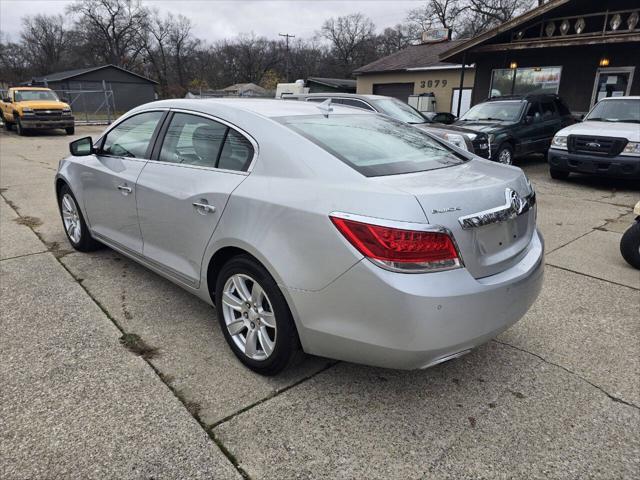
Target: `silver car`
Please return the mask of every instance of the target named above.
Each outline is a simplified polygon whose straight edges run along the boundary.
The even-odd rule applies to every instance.
[[[488,134],[454,125],[438,123],[437,116],[443,117],[447,115],[443,112],[439,114],[430,115],[422,113],[406,103],[392,97],[368,94],[330,93],[313,93],[311,94],[295,94],[283,96],[282,100],[295,100],[311,102],[323,102],[331,98],[331,103],[353,107],[381,113],[400,121],[422,129],[436,136],[444,139],[459,148],[473,153],[484,158],[490,158],[490,148]]]
[[[209,100],[167,100],[140,106],[122,117],[95,141],[88,137],[70,143],[71,156],[60,162],[55,184],[62,220],[69,240],[75,249],[88,252],[104,244],[139,262],[215,306],[221,328],[233,352],[248,367],[262,374],[275,374],[289,364],[298,351],[364,364],[405,369],[425,368],[463,354],[500,333],[522,317],[539,294],[543,275],[543,241],[536,227],[536,202],[532,186],[519,168],[500,165],[463,152],[422,131],[382,115],[346,107],[273,100],[213,99]]]

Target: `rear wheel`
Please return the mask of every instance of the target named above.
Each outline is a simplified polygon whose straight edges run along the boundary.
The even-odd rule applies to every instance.
[[[285,299],[276,283],[266,269],[251,257],[242,255],[231,259],[222,268],[216,282],[215,299],[217,314],[224,336],[234,353],[244,365],[262,375],[275,375],[292,363],[300,349],[298,337],[292,316]]]
[[[640,221],[636,221],[623,235],[620,244],[620,250],[623,257],[630,265],[637,269],[640,269]]]
[[[12,124],[7,120],[3,117],[4,129],[7,131],[11,131],[12,127]]]
[[[508,165],[513,165],[513,148],[510,144],[506,143],[500,146],[496,154],[495,159],[497,162]]]
[[[551,167],[549,171],[550,175],[553,179],[561,180],[565,180],[569,177],[570,173],[570,172],[566,170],[562,170]]]
[[[69,127],[65,128],[66,135],[74,135],[75,133],[75,127]]]
[[[66,235],[73,248],[79,251],[86,252],[97,250],[103,246],[94,239],[91,235],[74,196],[68,186],[64,185],[61,189],[59,195],[59,207]]]

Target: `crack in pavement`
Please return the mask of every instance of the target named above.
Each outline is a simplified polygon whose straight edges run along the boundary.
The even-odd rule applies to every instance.
[[[208,426],[200,417],[197,410],[189,408],[188,402],[179,391],[171,385],[165,375],[148,359],[143,356],[138,355],[152,370],[158,378],[171,392],[220,450],[222,454],[226,457],[243,479],[251,480],[250,476],[240,465],[237,459],[212,430],[219,425],[295,387],[338,364],[338,361],[331,362],[321,369],[283,388],[276,390],[271,394],[245,407],[217,422]],[[78,278],[65,264],[60,261],[60,257],[55,254],[59,248],[50,249],[47,243],[37,231],[30,225],[25,225],[33,232],[46,249],[41,252],[11,257],[11,259],[46,253],[51,253],[59,264],[83,290],[120,332],[123,336],[128,333],[100,302],[95,298],[83,284],[83,279]],[[0,191],[0,196],[20,219],[24,217],[18,212],[16,205],[6,199]],[[126,307],[123,302],[123,311],[126,318]]]
[[[147,359],[142,356],[139,356],[152,370],[158,378],[171,392],[187,411],[198,423],[210,439],[214,442],[221,452],[231,463],[244,480],[251,480],[248,474],[239,465],[235,458],[213,434],[201,420],[198,415],[187,407],[185,399],[179,393],[179,392],[166,381],[162,373]],[[58,263],[82,289],[119,331],[123,336],[127,333],[119,323],[97,299],[93,297],[80,279],[64,265],[56,255],[52,255]],[[12,208],[21,219],[22,216],[13,205],[9,203],[5,197],[0,192],[0,197]],[[46,247],[46,243],[39,233],[29,226],[27,226]],[[53,253],[48,250],[42,252],[38,254],[49,253]]]
[[[561,369],[590,385],[606,395],[608,397],[614,402],[623,404],[636,409],[640,410],[640,406],[622,399],[609,393],[602,387],[594,383],[575,372],[561,365],[548,360],[542,356],[538,354],[517,346],[496,339],[492,339],[493,342],[503,345],[533,356],[541,360],[547,364]]]
[[[311,374],[306,376],[291,384],[280,389],[275,390],[270,394],[255,402],[242,408],[235,412],[209,425],[208,428],[212,430],[222,424],[231,420],[237,416],[250,410],[276,397],[301,384],[330,369],[340,363],[339,361],[330,361],[327,365]]]
[[[569,272],[575,274],[584,276],[593,279],[612,284],[613,285],[624,287],[636,291],[640,291],[638,288],[624,284],[605,279],[588,274],[570,269],[568,268],[552,264],[552,263],[545,262],[545,266],[550,267]]]
[[[30,256],[37,255],[44,253],[48,253],[50,251],[46,249],[41,251],[26,254],[18,255],[10,257],[0,259],[0,263],[2,261],[17,259]]]

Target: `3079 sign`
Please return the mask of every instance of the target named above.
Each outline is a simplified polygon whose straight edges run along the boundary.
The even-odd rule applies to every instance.
[[[420,88],[438,88],[439,86],[444,87],[446,87],[448,82],[446,79],[441,80],[437,79],[435,80],[421,81],[420,84]]]

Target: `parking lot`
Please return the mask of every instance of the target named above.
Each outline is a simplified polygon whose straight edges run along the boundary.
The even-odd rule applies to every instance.
[[[101,127],[78,127],[74,137],[51,133],[19,137],[14,132],[0,132],[1,229],[0,368],[0,478],[249,478],[253,479],[326,478],[353,479],[502,478],[639,478],[640,459],[640,273],[626,264],[619,253],[619,239],[633,218],[632,209],[640,194],[632,183],[573,176],[567,181],[551,180],[543,157],[531,157],[520,162],[536,187],[539,207],[538,222],[546,240],[546,273],[542,294],[525,318],[490,343],[457,360],[423,371],[392,371],[310,357],[274,379],[259,376],[240,365],[226,344],[211,307],[169,282],[107,248],[88,255],[71,251],[60,223],[52,177],[72,138],[99,134]]]

